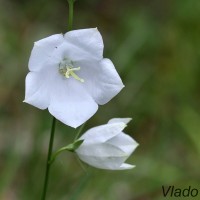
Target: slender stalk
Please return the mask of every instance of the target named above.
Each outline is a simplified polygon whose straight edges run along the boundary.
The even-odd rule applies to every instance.
[[[77,133],[74,139],[75,142],[79,137],[82,132],[84,127],[85,127],[86,122],[83,124],[82,124]]]
[[[52,157],[52,152],[53,146],[54,136],[56,121],[55,117],[53,117],[52,127],[51,130],[51,134],[49,143],[48,158],[47,156],[46,170],[44,184],[44,186],[41,200],[45,200],[46,198],[47,189],[49,177],[50,168],[52,163],[51,161]],[[73,20],[73,14],[74,4],[75,0],[68,0],[69,8],[69,14],[68,25],[68,29],[69,31],[72,30]],[[59,152],[58,153],[59,155]]]
[[[69,9],[68,24],[68,30],[71,31],[73,27],[73,18],[74,4],[75,0],[68,0]]]
[[[47,188],[48,185],[49,175],[51,165],[50,161],[51,159],[53,146],[54,136],[56,121],[55,117],[53,117],[52,125],[51,129],[51,133],[50,137],[49,146],[48,155],[46,165],[46,171],[45,175],[44,186],[41,200],[45,200],[46,196]]]
[[[68,150],[68,151],[72,151],[73,152],[72,148],[71,148],[68,146],[64,147],[63,147],[56,151],[52,156],[50,162],[49,160],[49,164],[52,164],[58,155],[62,152]]]

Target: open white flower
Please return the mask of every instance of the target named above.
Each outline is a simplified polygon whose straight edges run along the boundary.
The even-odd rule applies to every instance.
[[[122,132],[126,125],[132,118],[116,118],[110,120],[107,124],[103,125],[90,129],[79,138],[79,140],[83,140],[83,142],[75,151],[81,160],[86,163],[94,167],[103,169],[114,170],[120,170],[131,169],[136,166],[124,163],[126,160],[132,153],[138,145],[138,143],[128,135]]]
[[[76,30],[65,33],[67,34],[56,34],[35,42],[29,61],[29,72],[26,78],[26,87],[25,102],[41,109],[48,109],[51,114],[64,123],[75,128],[89,119],[98,110],[98,105],[103,105],[112,99],[124,86],[111,60],[103,58],[103,47],[104,47],[101,35],[96,28]]]

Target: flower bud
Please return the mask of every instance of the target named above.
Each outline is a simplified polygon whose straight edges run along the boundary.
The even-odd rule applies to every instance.
[[[95,127],[90,129],[79,138],[80,140],[84,140],[83,142],[75,151],[81,160],[86,163],[94,167],[102,169],[115,170],[120,170],[131,169],[136,166],[124,163],[127,159],[132,153],[138,145],[138,143],[128,135],[122,132],[126,125],[131,119],[129,118],[116,118],[110,120],[107,124]]]

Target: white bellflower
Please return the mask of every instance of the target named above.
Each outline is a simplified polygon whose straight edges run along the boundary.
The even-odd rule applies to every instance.
[[[100,32],[95,28],[87,29],[75,30],[65,33],[67,34],[56,34],[35,42],[29,61],[29,72],[26,78],[26,83],[25,102],[34,106],[40,109],[44,109],[48,108],[49,112],[56,118],[65,124],[75,128],[82,124],[95,114],[98,108],[98,105],[102,105],[108,102],[116,95],[117,95],[124,86],[111,60],[103,58],[103,42]]]
[[[81,136],[78,140],[83,140],[83,142],[75,151],[80,159],[84,162],[94,167],[102,169],[113,170],[122,170],[131,169],[135,166],[123,162],[127,161],[126,160],[132,153],[138,145],[138,143],[128,135],[122,132],[126,125],[131,119],[129,118],[115,118],[110,120],[107,124],[95,127],[90,129]]]

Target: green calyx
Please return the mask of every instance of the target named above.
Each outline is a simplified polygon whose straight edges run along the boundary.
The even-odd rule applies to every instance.
[[[49,164],[52,164],[58,155],[62,152],[68,150],[66,151],[74,152],[78,147],[79,149],[79,147],[83,142],[85,140],[77,140],[72,143],[57,150],[52,156],[50,162],[49,160]]]

